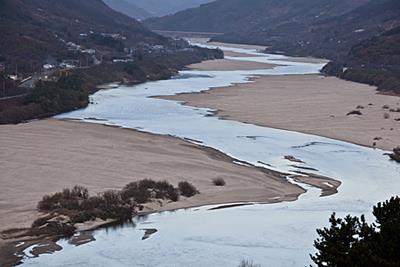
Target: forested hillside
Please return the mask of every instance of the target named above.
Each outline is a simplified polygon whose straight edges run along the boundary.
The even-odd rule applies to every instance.
[[[349,67],[370,72],[383,71],[386,77],[392,77],[391,85],[379,83],[380,89],[392,91],[395,83],[393,79],[398,79],[397,75],[400,64],[398,57],[399,40],[395,29],[400,26],[400,1],[396,0],[250,0],[219,0],[197,8],[181,12],[172,16],[150,19],[144,21],[150,28],[160,30],[191,31],[222,33],[211,39],[215,41],[265,45],[269,47],[267,52],[304,56],[312,56],[326,58],[334,61],[325,70],[330,73],[337,73],[339,66]],[[370,76],[362,79],[348,73],[346,77],[350,79],[360,81],[371,80]],[[367,82],[373,84],[378,82]]]
[[[400,26],[377,36],[366,40],[354,46],[350,51],[347,56],[339,60],[333,61],[326,66],[323,71],[329,74],[350,80],[365,83],[372,85],[377,86],[380,91],[400,94]]]
[[[101,0],[0,0],[0,81],[2,88],[0,95],[0,123],[16,123],[27,120],[44,117],[86,106],[89,94],[96,90],[96,85],[115,81],[134,83],[169,78],[186,65],[207,59],[222,58],[222,51],[193,47],[183,40],[175,40],[164,37],[150,31],[134,19],[112,10]]]
[[[89,0],[85,1],[75,0],[62,1],[58,0],[0,0],[1,5],[0,14],[0,55],[5,58],[7,67],[12,65],[14,69],[18,67],[19,72],[30,72],[48,61],[60,60],[72,57],[73,44],[84,45],[88,48],[98,48],[107,52],[112,52],[118,49],[120,41],[127,47],[141,42],[164,43],[168,40],[148,30],[135,20],[126,16],[122,16],[111,9],[100,0]],[[121,40],[110,40],[101,34],[121,34]]]

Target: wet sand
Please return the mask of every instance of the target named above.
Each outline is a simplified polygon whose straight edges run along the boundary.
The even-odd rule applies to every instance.
[[[36,204],[45,195],[60,191],[64,188],[76,185],[87,186],[92,195],[110,189],[120,189],[130,182],[148,178],[156,180],[166,180],[177,186],[178,181],[186,180],[194,184],[201,193],[195,197],[168,204],[162,207],[154,206],[154,210],[167,210],[205,205],[246,201],[273,202],[281,200],[295,200],[304,190],[287,182],[282,176],[261,169],[234,164],[231,158],[215,150],[198,146],[175,138],[144,133],[132,130],[79,122],[63,121],[51,119],[24,124],[0,126],[1,145],[0,162],[0,230],[27,227],[40,215],[36,210]],[[228,185],[216,188],[211,181],[215,178],[223,178]]]
[[[289,75],[287,76],[265,76],[256,78],[254,83],[243,84],[222,88],[217,88],[206,92],[195,94],[185,94],[164,98],[182,101],[191,106],[211,108],[217,110],[216,114],[223,118],[270,127],[318,135],[346,141],[367,146],[375,146],[389,151],[396,146],[400,145],[400,112],[390,112],[390,109],[400,109],[400,97],[377,94],[376,88],[367,85],[341,80],[337,78],[318,75]],[[363,115],[346,115],[353,110],[359,110]],[[386,105],[390,108],[382,108]],[[385,119],[385,115],[390,117]]]

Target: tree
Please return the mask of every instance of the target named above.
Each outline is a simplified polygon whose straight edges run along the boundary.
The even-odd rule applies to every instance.
[[[373,214],[376,218],[376,222],[370,225],[366,221],[364,216],[359,217],[353,217],[349,215],[343,219],[337,218],[334,213],[330,218],[330,227],[317,230],[319,237],[314,243],[315,248],[319,251],[314,255],[310,255],[313,262],[318,266],[338,267],[351,266],[376,267],[374,266],[389,267],[400,266],[400,197],[394,197],[383,203],[378,203],[373,209]]]

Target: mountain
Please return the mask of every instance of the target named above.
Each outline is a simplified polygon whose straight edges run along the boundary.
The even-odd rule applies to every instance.
[[[100,0],[70,0],[66,1],[60,0],[0,0],[1,7],[0,12],[0,56],[6,59],[8,64],[17,65],[20,71],[24,72],[34,64],[42,65],[49,59],[61,60],[70,57],[71,51],[71,45],[77,44],[87,48],[96,48],[106,54],[114,52],[123,44],[129,46],[142,42],[159,43],[164,43],[168,40],[152,32],[133,19],[114,11]],[[119,35],[121,40],[111,40],[111,34]]]
[[[400,94],[400,26],[393,29],[363,41],[352,47],[347,56],[335,61],[330,62],[322,71],[328,74],[334,75],[344,79],[368,84],[377,86],[379,91]]]
[[[268,27],[291,23],[304,23],[310,20],[327,18],[342,14],[370,0],[269,0],[219,0],[217,1],[203,5],[198,8],[183,11],[171,16],[167,16],[160,18],[149,19],[145,22],[150,28],[160,30],[172,30],[227,33],[232,32],[242,32],[257,27]]]
[[[120,12],[126,15],[139,20],[144,20],[142,19],[148,18],[152,16],[149,12],[137,6],[132,2],[134,1],[124,0],[103,0],[107,5],[116,11]]]
[[[346,52],[355,44],[365,39],[385,31],[399,24],[399,9],[400,1],[395,0],[265,0],[219,0],[194,9],[186,10],[173,15],[160,18],[151,18],[144,22],[150,29],[161,30],[191,31],[221,33],[223,34],[212,39],[219,41],[259,44],[272,46],[272,51],[283,51],[287,53],[302,55],[311,55],[332,58],[338,57],[341,53]]]
[[[129,3],[133,4],[145,10],[150,13],[152,17],[158,17],[173,14],[179,11],[186,10],[186,9],[198,7],[203,4],[214,1],[215,0],[124,0],[129,2]],[[119,0],[114,0],[117,1]]]
[[[0,92],[0,124],[9,123],[17,123],[28,120],[47,117],[87,106],[89,102],[89,95],[97,90],[97,85],[118,81],[128,84],[169,78],[184,66],[204,60],[224,57],[222,51],[190,46],[187,41],[167,38],[152,32],[132,18],[113,10],[101,0],[0,0],[0,84],[2,88]]]
[[[332,60],[324,69],[325,73],[336,75],[342,78],[378,86],[379,90],[400,93],[400,60],[399,55],[400,39],[399,35],[400,19],[400,0],[244,0],[219,0],[200,7],[180,12],[174,15],[148,19],[144,22],[149,28],[159,30],[191,31],[221,33],[211,39],[215,41],[252,44],[259,44],[268,46],[266,52],[283,53],[294,55],[323,57]]]

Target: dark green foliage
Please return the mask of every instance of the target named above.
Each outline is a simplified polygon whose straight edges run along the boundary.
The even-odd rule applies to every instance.
[[[118,81],[127,81],[133,83],[144,82],[148,80],[152,80],[167,79],[176,74],[177,70],[181,69],[186,65],[199,62],[206,59],[222,58],[224,53],[220,50],[212,50],[200,48],[193,48],[193,50],[183,51],[175,53],[160,55],[156,57],[145,57],[142,61],[138,62],[111,64],[105,64],[77,70],[67,77],[61,77],[57,82],[49,81],[42,81],[38,82],[36,88],[32,90],[24,97],[24,101],[7,105],[3,108],[0,102],[0,124],[17,123],[29,120],[51,116],[59,113],[66,112],[87,106],[89,98],[89,94],[96,91],[95,85]]]
[[[323,68],[323,73],[324,72],[330,75],[334,75],[344,79],[367,84],[377,86],[379,91],[396,93],[400,95],[400,32],[400,26],[373,38],[365,40],[354,46],[344,60],[331,62]]]
[[[180,194],[186,197],[191,197],[199,193],[195,186],[190,183],[186,181],[181,181],[183,182],[179,182],[178,186],[180,193]]]
[[[124,67],[124,71],[133,77],[138,77],[136,78],[140,81],[144,81],[147,79],[146,74],[140,67],[138,64],[133,63],[129,63]]]
[[[89,92],[85,91],[84,83],[81,77],[76,74],[69,75],[71,76],[61,78],[57,81],[39,81],[34,89],[33,89],[24,97],[22,102],[0,109],[0,124],[15,123],[19,123],[28,120],[50,116],[58,113],[65,112],[86,106],[88,104]]]
[[[330,219],[330,227],[317,230],[319,237],[314,243],[318,253],[311,257],[314,262],[318,266],[330,266],[343,267],[347,266],[362,267],[385,267],[400,266],[400,198],[394,197],[383,203],[379,203],[373,209],[373,213],[376,218],[376,223],[370,225],[366,223],[364,216],[358,217],[347,216],[343,219],[337,218],[334,213]]]
[[[84,91],[82,86],[83,84],[82,80],[76,75],[72,75],[69,77],[60,78],[57,82],[39,81],[36,86],[25,98],[25,104],[40,104],[43,111],[52,114],[63,112],[82,107],[88,102],[88,93]]]
[[[343,79],[366,84],[377,86],[379,91],[386,92],[400,93],[400,72],[390,71],[383,69],[362,68],[358,66],[352,67],[344,71],[344,64],[339,63],[331,62],[323,68],[323,72],[327,74],[337,76]]]

